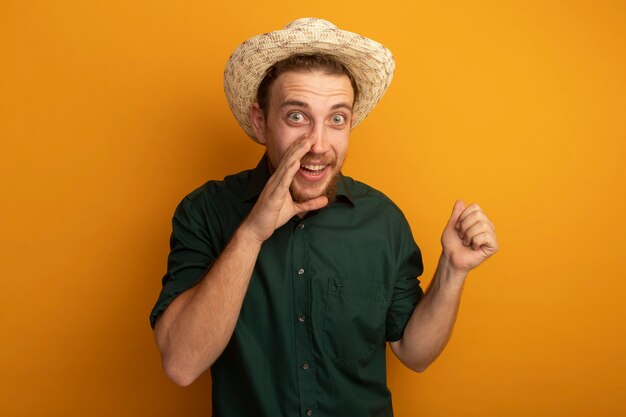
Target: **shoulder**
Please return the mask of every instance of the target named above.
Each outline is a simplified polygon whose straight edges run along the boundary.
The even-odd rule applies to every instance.
[[[253,170],[245,170],[238,173],[227,176],[220,180],[210,180],[194,190],[184,197],[183,201],[187,201],[194,205],[201,205],[216,201],[234,199],[242,199],[251,181],[251,175]]]
[[[348,176],[342,176],[347,192],[355,207],[359,207],[364,209],[380,211],[380,214],[387,213],[390,215],[404,217],[404,216],[401,210],[389,197],[379,190],[362,182],[356,180]]]
[[[185,216],[196,219],[198,222],[205,223],[211,218],[218,218],[224,221],[231,218],[237,213],[241,211],[241,207],[250,186],[253,170],[246,170],[235,174],[227,176],[220,180],[210,180],[192,191],[183,198],[176,209],[174,217]]]

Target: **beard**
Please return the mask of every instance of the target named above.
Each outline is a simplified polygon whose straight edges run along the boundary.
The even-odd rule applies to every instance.
[[[328,200],[328,205],[335,201],[338,189],[337,185],[339,177],[339,171],[333,175],[323,192],[320,196],[326,196]],[[290,192],[292,199],[295,203],[302,203],[312,199],[299,193],[297,189],[294,187],[293,182],[290,186]]]
[[[338,184],[339,174],[343,165],[339,166],[334,175],[330,179],[324,190],[319,196],[324,196],[326,196],[328,200],[328,205],[335,201],[338,189],[337,182]],[[304,165],[316,163],[321,163],[329,166],[330,167],[336,167],[337,161],[334,157],[324,158],[320,159],[318,156],[308,153],[301,159],[301,165]],[[290,186],[290,192],[292,199],[295,203],[302,203],[318,196],[312,197],[308,197],[298,192],[293,182]]]
[[[322,193],[317,196],[311,197],[305,195],[296,188],[293,181],[290,185],[289,189],[292,200],[296,203],[302,203],[314,198],[321,196],[326,196],[328,200],[328,205],[335,201],[338,190],[338,185],[337,187],[340,172],[347,156],[345,156],[343,162],[329,181]],[[336,166],[336,159],[332,157],[320,160],[320,158],[313,154],[307,153],[300,161],[301,165],[305,165],[311,163],[320,163],[332,166]],[[270,174],[274,174],[276,165],[268,156],[268,163]]]

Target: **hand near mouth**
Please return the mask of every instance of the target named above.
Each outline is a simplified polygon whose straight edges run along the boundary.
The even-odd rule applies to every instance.
[[[296,174],[301,166],[301,160],[311,148],[313,144],[313,138],[303,136],[289,147],[275,171],[272,175],[261,193],[257,202],[241,226],[248,228],[252,235],[261,242],[267,240],[275,230],[283,225],[294,216],[322,208],[328,204],[328,197],[320,196],[303,202],[297,203],[293,201],[289,188]]]

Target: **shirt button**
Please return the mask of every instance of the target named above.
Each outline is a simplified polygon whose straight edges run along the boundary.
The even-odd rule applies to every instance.
[[[305,370],[309,369],[309,365],[308,363],[304,363],[302,366],[303,369]]]
[[[307,409],[306,411],[306,415],[308,416],[312,416],[313,415],[313,411],[311,409]]]
[[[305,322],[306,318],[307,317],[303,314],[301,314],[300,316],[299,314],[298,320],[301,322]]]
[[[305,271],[304,269],[300,268],[298,271],[299,276],[300,275],[303,275]]]
[[[303,229],[305,227],[304,223],[300,223],[299,225],[298,223],[298,228],[301,229]]]

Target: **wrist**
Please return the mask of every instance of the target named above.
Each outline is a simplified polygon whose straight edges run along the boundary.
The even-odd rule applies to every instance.
[[[438,267],[438,271],[441,279],[444,283],[452,286],[461,290],[466,278],[469,271],[461,270],[455,267],[451,261],[450,257],[443,251],[439,258]]]
[[[248,219],[245,219],[236,231],[233,236],[233,240],[250,245],[260,248],[264,241],[264,239],[260,238],[258,234],[254,230],[254,229],[250,224]]]

